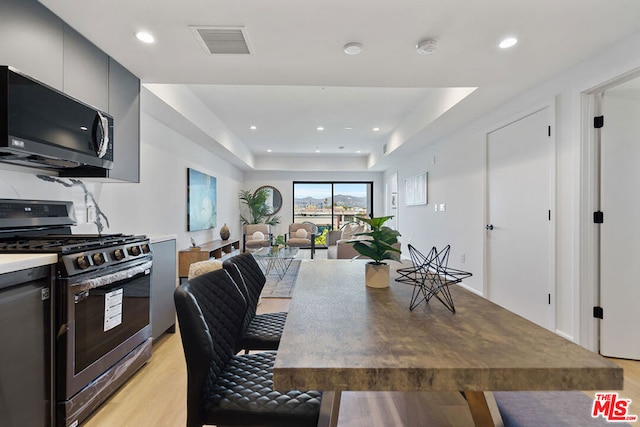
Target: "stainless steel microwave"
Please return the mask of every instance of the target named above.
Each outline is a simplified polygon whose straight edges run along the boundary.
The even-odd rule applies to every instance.
[[[111,169],[113,165],[113,134],[114,120],[110,115],[65,94],[21,73],[10,66],[0,66],[0,161],[19,165],[49,169],[66,169],[81,168]]]

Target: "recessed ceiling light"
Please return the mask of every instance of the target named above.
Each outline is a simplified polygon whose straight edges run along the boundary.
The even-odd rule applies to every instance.
[[[345,130],[351,130],[354,128],[350,127],[345,127]]]
[[[351,43],[347,43],[343,48],[344,53],[350,55],[356,55],[362,52],[362,43],[352,42]]]
[[[357,150],[356,153],[361,153],[361,150]]]
[[[503,39],[499,44],[499,47],[503,49],[505,49],[513,46],[518,43],[518,40],[517,39],[513,37]]]
[[[251,130],[255,130],[258,128],[254,125],[253,125],[251,126],[250,127]]]
[[[323,131],[324,129],[324,127],[320,126],[318,126],[317,129],[319,131]]]
[[[86,131],[89,129],[85,126],[81,126],[80,128],[82,131]]]
[[[374,127],[372,130],[376,132],[377,132],[381,129],[378,127]]]
[[[317,147],[315,151],[317,153],[319,153],[320,151]]]
[[[136,33],[136,35],[137,39],[145,43],[149,44],[154,42],[155,40],[153,36],[149,33],[147,32],[141,31]]]
[[[271,149],[267,149],[267,152],[271,153],[273,151]]]

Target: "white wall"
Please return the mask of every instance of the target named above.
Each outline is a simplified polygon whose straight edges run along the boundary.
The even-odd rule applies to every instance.
[[[556,104],[556,125],[554,130],[556,139],[557,208],[555,214],[557,230],[556,284],[556,332],[579,342],[581,328],[587,328],[593,321],[591,314],[580,303],[580,293],[593,291],[581,287],[580,268],[581,171],[582,137],[581,94],[606,81],[640,67],[640,34],[636,34],[573,68],[551,79],[456,132],[436,141],[423,137],[424,149],[418,154],[397,161],[385,174],[385,180],[394,172],[398,172],[399,192],[399,230],[418,248],[428,248],[434,245],[451,244],[452,250],[450,265],[473,272],[473,277],[464,282],[478,292],[484,291],[485,158],[486,134],[500,125],[518,118],[544,104]],[[417,207],[405,207],[403,196],[404,179],[425,171],[429,172],[428,195],[429,205]],[[447,212],[434,212],[433,203],[447,203]],[[460,255],[466,253],[466,263],[460,263]],[[430,163],[435,155],[435,164]]]
[[[243,177],[241,171],[143,112],[141,116],[141,167],[139,184],[119,183],[104,183],[99,199],[101,204],[109,208],[109,217],[113,231],[129,233],[160,234],[178,234],[177,245],[179,249],[188,248],[191,236],[198,244],[220,238],[219,230],[225,222],[232,231],[232,237],[240,237],[239,228],[239,205],[237,195],[242,186]],[[187,233],[187,168],[192,168],[215,177],[217,181],[217,225],[215,229]]]
[[[276,188],[281,192],[283,200],[283,205],[280,211],[277,215],[281,215],[281,223],[276,226],[272,230],[274,234],[284,234],[288,232],[288,225],[293,221],[293,181],[373,181],[374,185],[374,215],[379,216],[384,213],[384,183],[381,172],[306,172],[272,171],[267,172],[261,171],[245,172],[243,189],[254,191],[264,185],[270,185]]]
[[[483,229],[484,195],[484,145],[473,142],[483,136],[479,134],[469,134],[427,147],[422,153],[405,160],[395,169],[389,170],[386,175],[398,172],[398,211],[399,221],[398,228],[402,235],[404,243],[410,243],[425,254],[432,246],[441,247],[451,244],[450,266],[470,271],[475,275],[465,281],[466,285],[480,292],[482,291],[482,234],[477,231]],[[405,206],[405,179],[427,171],[427,205]],[[435,204],[446,204],[446,212],[434,212]],[[466,263],[460,263],[460,256],[465,253]]]

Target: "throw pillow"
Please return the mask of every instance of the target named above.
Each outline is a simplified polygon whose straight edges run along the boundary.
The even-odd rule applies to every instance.
[[[299,238],[306,238],[307,236],[307,232],[306,230],[301,228],[296,231],[296,237]]]
[[[265,234],[260,231],[255,231],[252,236],[252,240],[264,240],[265,238]]]
[[[223,265],[222,261],[218,260],[205,260],[190,264],[188,275],[188,280],[206,273],[216,270],[221,269]]]

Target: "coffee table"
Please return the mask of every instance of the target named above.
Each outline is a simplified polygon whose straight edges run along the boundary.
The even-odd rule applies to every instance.
[[[272,247],[264,247],[252,253],[252,254],[257,261],[266,277],[273,269],[276,273],[281,281],[284,276],[295,258],[299,250],[298,248],[291,247],[281,248],[276,251],[274,251]]]

